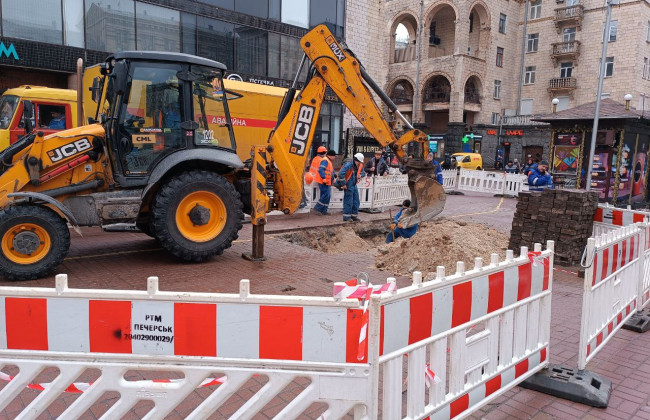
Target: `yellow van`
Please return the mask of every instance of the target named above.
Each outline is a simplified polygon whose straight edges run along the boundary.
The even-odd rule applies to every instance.
[[[33,103],[34,114],[32,118],[32,126],[35,131],[41,131],[47,135],[66,129],[77,127],[77,94],[75,90],[49,88],[45,87],[24,85],[16,88],[8,89],[0,98],[0,151],[17,141],[19,137],[27,134],[25,124],[23,120],[23,112],[25,101]]]
[[[455,159],[457,163],[457,167],[460,167],[465,169],[480,170],[482,169],[482,158],[480,154],[476,153],[456,153],[452,155],[452,159]]]

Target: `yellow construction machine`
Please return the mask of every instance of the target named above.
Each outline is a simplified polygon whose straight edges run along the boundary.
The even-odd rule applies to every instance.
[[[68,224],[76,229],[80,226],[103,226],[119,223],[134,223],[144,232],[157,239],[166,250],[184,261],[201,261],[223,252],[237,238],[245,212],[250,213],[254,229],[253,259],[263,258],[263,230],[267,212],[278,209],[289,215],[298,209],[303,195],[303,174],[327,84],[380,144],[391,147],[408,168],[413,206],[400,221],[404,227],[429,219],[443,210],[445,196],[442,187],[435,182],[434,169],[425,161],[427,135],[412,128],[397,140],[373,99],[369,87],[400,117],[396,107],[367,74],[358,59],[332,36],[326,26],[317,26],[300,40],[305,53],[299,71],[308,62],[308,77],[303,90],[296,92],[296,81],[283,100],[276,126],[266,144],[252,147],[250,158],[243,162],[238,155],[228,102],[237,95],[224,87],[225,66],[212,60],[184,54],[157,52],[121,52],[109,57],[92,76],[91,95],[97,109],[90,113],[91,124],[45,136],[40,130],[26,135],[0,153],[0,274],[18,280],[42,277],[52,272],[66,256],[70,243]],[[418,157],[407,160],[403,147],[410,142],[420,143]]]

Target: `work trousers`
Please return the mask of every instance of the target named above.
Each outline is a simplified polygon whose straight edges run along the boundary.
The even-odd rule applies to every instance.
[[[327,212],[331,197],[331,187],[327,185],[318,183],[320,193],[320,197],[317,203],[314,207],[315,210],[323,214]]]
[[[348,220],[352,218],[357,216],[360,204],[359,194],[358,189],[356,185],[355,185],[344,190],[343,211],[343,219]]]

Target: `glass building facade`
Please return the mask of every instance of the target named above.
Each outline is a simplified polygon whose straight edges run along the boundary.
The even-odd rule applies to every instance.
[[[294,76],[303,55],[298,39],[317,24],[325,24],[340,39],[344,38],[345,23],[345,0],[210,0],[192,1],[152,0],[145,2],[130,0],[0,0],[0,32],[3,42],[23,45],[27,42],[52,45],[51,50],[63,49],[66,53],[61,56],[76,55],[86,59],[87,66],[94,64],[92,57],[105,56],[112,52],[124,50],[148,50],[189,53],[220,61],[244,80],[287,87]],[[322,116],[315,143],[321,142],[339,152],[341,147],[343,106],[334,102]],[[41,65],[35,65],[37,58],[10,64],[18,67],[22,64],[32,69],[53,70],[61,71],[61,67],[49,66],[45,59]],[[0,66],[7,63],[1,58]]]

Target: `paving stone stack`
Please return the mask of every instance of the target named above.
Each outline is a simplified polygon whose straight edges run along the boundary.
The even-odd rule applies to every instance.
[[[579,264],[584,249],[593,229],[593,220],[598,204],[598,193],[580,190],[558,189],[535,192],[520,192],[512,225],[509,248],[517,252],[521,246],[527,246],[531,250],[534,243],[540,243],[545,244],[547,240],[555,240],[555,263],[563,265],[575,265]]]

